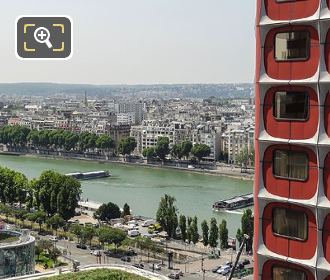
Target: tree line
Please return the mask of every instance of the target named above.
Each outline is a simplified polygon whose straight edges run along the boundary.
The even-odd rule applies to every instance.
[[[201,226],[201,236],[198,227],[198,221],[197,217],[188,217],[184,215],[177,216],[178,209],[175,205],[176,199],[172,196],[166,194],[160,201],[156,216],[157,221],[167,233],[170,238],[177,238],[180,232],[180,238],[185,242],[196,244],[201,238],[204,246],[209,246],[212,248],[216,248],[220,243],[220,248],[224,249],[228,248],[228,229],[226,220],[223,220],[218,226],[217,220],[213,217],[209,223],[205,220],[202,221]],[[252,251],[253,234],[253,214],[251,209],[245,210],[241,219],[241,228],[237,230],[236,238],[240,245],[243,240],[243,234],[248,234],[249,238],[246,243],[246,252]]]
[[[148,159],[152,159],[157,157],[163,161],[164,161],[169,154],[174,158],[180,160],[184,158],[188,159],[191,154],[198,159],[199,162],[204,158],[210,155],[211,151],[210,147],[204,144],[197,144],[193,145],[191,141],[184,141],[179,144],[174,144],[170,149],[170,142],[168,137],[158,137],[155,147],[145,148],[142,153],[144,157]]]
[[[97,149],[105,151],[109,150],[115,147],[115,144],[113,140],[110,136],[104,134],[100,135],[96,135],[95,133],[83,132],[81,133],[58,129],[52,130],[37,130],[35,129],[31,130],[27,127],[16,125],[12,126],[8,125],[0,128],[0,142],[13,147],[21,147],[32,146],[36,148],[53,149],[69,151],[73,150],[76,151],[85,151]]]
[[[0,198],[2,205],[2,212],[10,211],[3,208],[12,207],[14,203],[19,203],[20,209],[23,204],[28,211],[28,212],[32,212],[31,217],[34,215],[36,220],[40,219],[40,217],[58,217],[66,221],[67,221],[75,215],[75,210],[78,205],[78,201],[80,200],[81,190],[80,182],[71,177],[60,174],[54,171],[43,171],[39,178],[29,181],[24,174],[4,167],[0,167]]]

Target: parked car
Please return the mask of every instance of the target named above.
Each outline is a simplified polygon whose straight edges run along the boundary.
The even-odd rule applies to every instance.
[[[59,238],[56,236],[51,236],[50,238],[49,236],[49,241],[54,242],[58,242]]]
[[[140,232],[138,230],[132,229],[134,230],[129,230],[128,232],[128,236],[131,237],[136,237],[140,235]]]
[[[89,253],[95,256],[101,256],[102,252],[99,250],[94,250]]]
[[[133,264],[133,266],[140,269],[144,269],[144,265],[143,264],[135,263],[137,264]]]
[[[173,272],[169,274],[168,277],[168,278],[173,279],[180,279],[180,274],[176,272]]]
[[[105,255],[109,257],[115,258],[119,258],[123,257],[123,254],[119,252],[114,252],[110,250],[108,250],[104,252]]]
[[[87,245],[78,243],[77,245],[76,243],[76,248],[83,249],[83,250],[87,250]]]
[[[131,262],[131,257],[127,256],[123,256],[122,258],[121,256],[121,260],[125,262]]]
[[[231,261],[227,261],[224,265],[231,267],[233,266],[231,265],[233,265]]]
[[[146,220],[142,223],[142,227],[148,227],[155,224],[155,221],[153,220]]]
[[[125,252],[125,256],[135,256],[138,254],[132,249],[130,249]]]
[[[223,275],[225,275],[229,273],[231,269],[232,268],[228,265],[223,265],[218,271],[217,269],[217,273]]]

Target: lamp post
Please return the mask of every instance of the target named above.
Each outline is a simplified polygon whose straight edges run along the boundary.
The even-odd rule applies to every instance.
[[[247,240],[249,239],[249,237],[246,233],[245,235],[244,233],[242,243],[241,245],[238,253],[234,264],[230,272],[230,274],[228,280],[231,280],[235,271],[236,267],[242,252]]]

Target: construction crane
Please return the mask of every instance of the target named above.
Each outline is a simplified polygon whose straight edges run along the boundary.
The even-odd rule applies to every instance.
[[[238,251],[235,262],[231,270],[228,280],[231,280],[233,276],[237,265],[240,258],[242,252],[247,240],[249,239],[249,237],[246,233],[245,235],[244,233],[243,238],[241,245],[239,249],[239,253]]]

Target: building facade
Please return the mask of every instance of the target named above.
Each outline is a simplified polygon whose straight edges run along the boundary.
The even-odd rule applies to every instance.
[[[256,31],[257,45],[256,68],[256,135],[255,212],[255,235],[254,240],[255,270],[254,279],[281,279],[330,280],[330,274],[330,66],[330,0],[257,0],[257,23]]]
[[[0,230],[0,234],[15,237],[17,237],[17,240],[6,243],[4,242],[0,243],[0,279],[7,279],[10,277],[27,275],[35,273],[35,238],[27,234],[13,231],[4,230]]]

